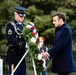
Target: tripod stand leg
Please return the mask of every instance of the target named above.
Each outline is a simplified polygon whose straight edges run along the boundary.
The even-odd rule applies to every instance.
[[[34,71],[34,74],[37,75],[35,63],[33,57],[32,59]]]

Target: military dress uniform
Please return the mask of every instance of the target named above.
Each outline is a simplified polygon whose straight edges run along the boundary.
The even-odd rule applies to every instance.
[[[9,68],[9,75],[10,75],[20,60],[24,54],[25,52],[25,48],[26,42],[23,37],[22,34],[22,32],[24,25],[23,23],[18,23],[15,19],[12,23],[12,21],[7,24],[6,29],[6,38],[8,42],[8,48],[7,55],[6,59],[7,57],[6,61],[8,62]],[[26,60],[24,59],[19,66],[15,72],[14,75],[26,75]],[[20,7],[15,7],[15,9],[22,10],[24,10]]]

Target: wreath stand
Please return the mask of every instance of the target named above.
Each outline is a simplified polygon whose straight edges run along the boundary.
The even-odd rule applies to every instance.
[[[13,75],[23,60],[26,56],[29,51],[29,47],[28,46],[26,42],[26,44],[27,50],[18,63],[13,71],[10,75]],[[37,75],[35,63],[33,57],[32,60],[34,70],[34,74]]]

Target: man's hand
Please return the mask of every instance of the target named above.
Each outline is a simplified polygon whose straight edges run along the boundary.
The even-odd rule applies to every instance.
[[[46,59],[50,58],[49,57],[49,56],[48,52],[45,52],[41,53],[43,58]]]

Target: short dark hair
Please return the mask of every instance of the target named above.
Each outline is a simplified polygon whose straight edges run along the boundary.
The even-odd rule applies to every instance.
[[[55,12],[57,13],[53,14],[53,18],[54,16],[58,16],[58,17],[63,19],[64,22],[66,22],[66,17],[64,13],[60,12]]]

